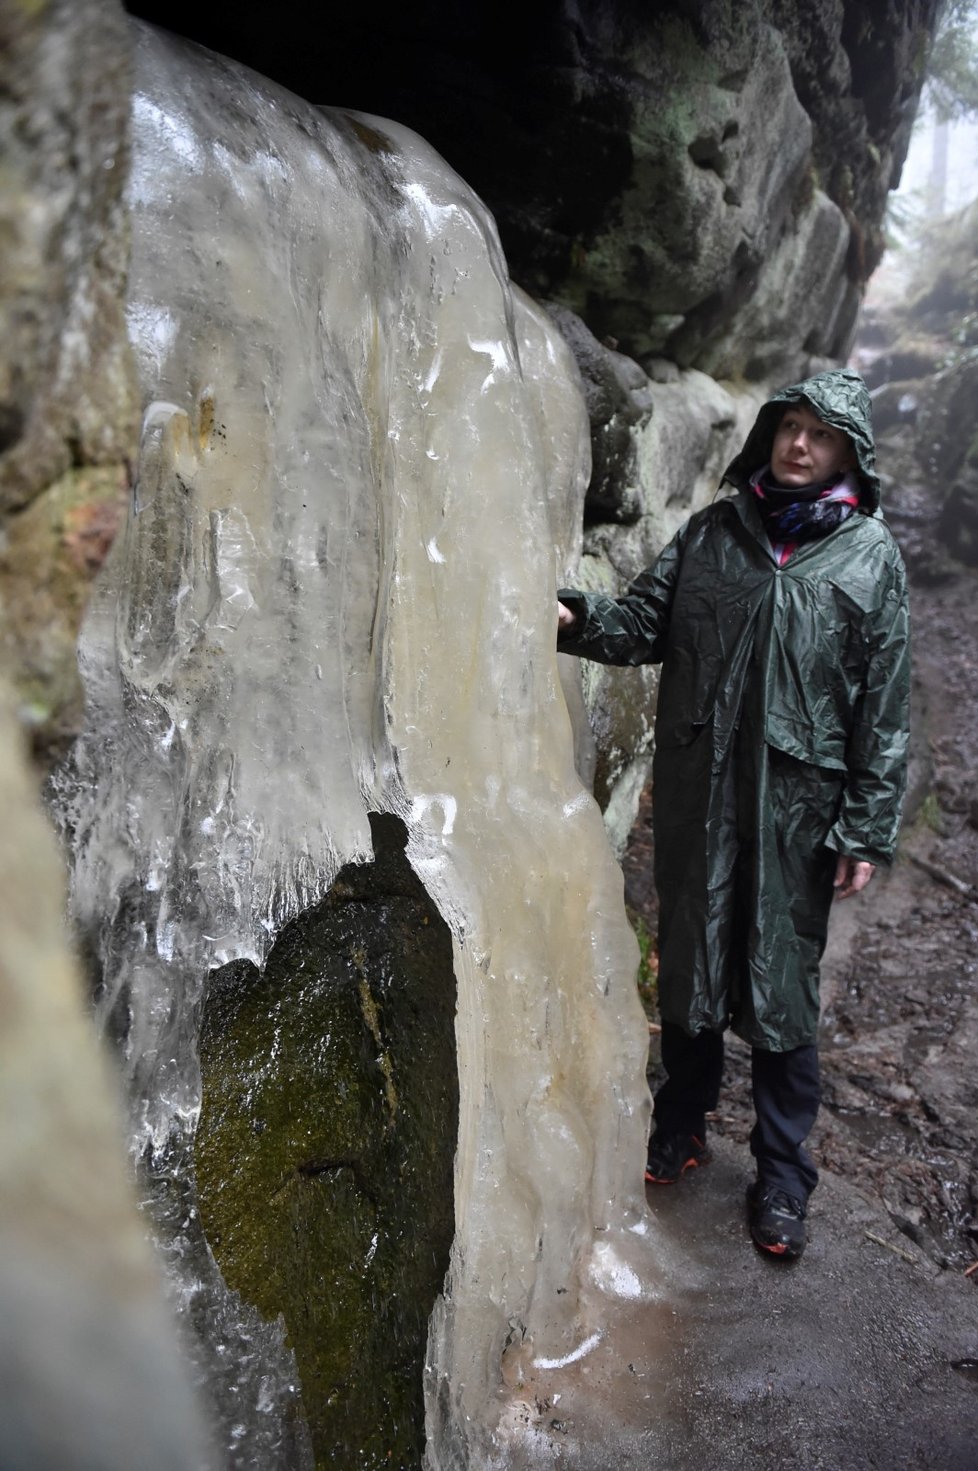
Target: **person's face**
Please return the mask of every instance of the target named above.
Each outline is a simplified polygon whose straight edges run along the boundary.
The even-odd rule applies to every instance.
[[[844,432],[822,421],[813,411],[802,404],[787,407],[776,432],[771,455],[771,469],[775,478],[785,487],[799,487],[830,480],[855,465],[855,456],[850,439]]]

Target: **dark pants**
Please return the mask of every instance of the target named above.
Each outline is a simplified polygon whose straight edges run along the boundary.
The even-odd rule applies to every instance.
[[[749,1139],[760,1183],[782,1188],[804,1204],[818,1181],[817,1171],[804,1143],[814,1124],[820,1100],[817,1048],[812,1044],[781,1053],[752,1048],[752,1089],[756,1120]],[[723,1033],[705,1030],[692,1037],[674,1023],[662,1023],[662,1060],[667,1077],[654,1096],[654,1126],[664,1134],[692,1134],[704,1141],[706,1129],[705,1115],[717,1108],[724,1058]]]

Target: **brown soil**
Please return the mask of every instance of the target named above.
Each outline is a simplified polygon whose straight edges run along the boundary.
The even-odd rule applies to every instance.
[[[978,573],[949,560],[936,541],[937,499],[926,488],[912,455],[911,431],[902,428],[880,447],[880,460],[896,481],[886,494],[886,515],[904,550],[910,576],[914,627],[914,752],[904,829],[895,866],[877,874],[865,894],[839,904],[823,966],[822,1072],[824,1105],[810,1144],[821,1169],[858,1182],[880,1196],[895,1225],[942,1266],[961,1271],[978,1258],[978,989],[978,613]],[[645,794],[624,862],[628,906],[654,934],[656,918],[651,872],[651,803]],[[715,1131],[744,1142],[751,1125],[748,1049],[731,1036],[725,1085]],[[649,1078],[654,1088],[660,1070],[654,1037]]]

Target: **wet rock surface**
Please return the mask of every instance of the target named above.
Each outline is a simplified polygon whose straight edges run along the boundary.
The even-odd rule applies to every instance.
[[[204,1089],[195,1160],[203,1225],[226,1281],[271,1322],[282,1314],[301,1377],[302,1400],[318,1465],[405,1466],[420,1463],[424,1439],[421,1365],[432,1306],[442,1286],[454,1232],[453,1160],[459,1123],[454,1031],[455,991],[450,934],[403,855],[406,833],[397,819],[373,817],[376,862],[342,869],[328,898],[285,930],[261,973],[249,962],[236,962],[213,974],[200,1038]]]

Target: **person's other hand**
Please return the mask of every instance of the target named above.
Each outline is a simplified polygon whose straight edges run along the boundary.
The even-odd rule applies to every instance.
[[[568,632],[573,628],[577,621],[576,616],[571,609],[558,600],[558,632]]]
[[[835,898],[843,899],[859,892],[869,883],[875,871],[875,865],[865,861],[860,861],[845,855],[838,855],[834,880]]]

